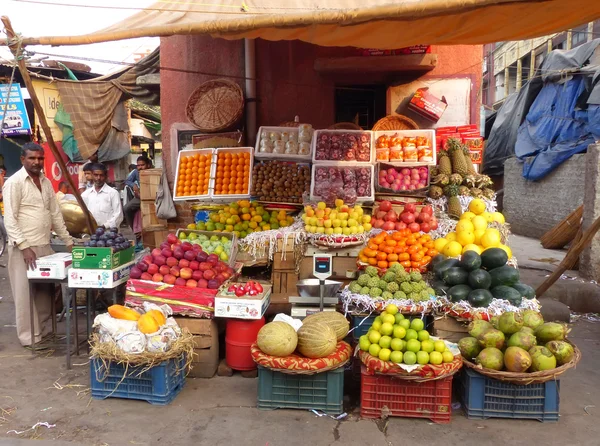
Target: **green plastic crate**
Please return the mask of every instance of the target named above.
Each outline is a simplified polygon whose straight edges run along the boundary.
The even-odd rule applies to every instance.
[[[343,413],[344,367],[326,372],[317,373],[313,375],[303,375],[282,373],[258,366],[258,409],[276,409],[280,408],[295,409],[319,410],[331,415],[337,415]]]

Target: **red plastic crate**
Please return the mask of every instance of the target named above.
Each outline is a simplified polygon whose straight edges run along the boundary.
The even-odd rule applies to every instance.
[[[432,381],[420,382],[410,381],[387,375],[369,375],[365,366],[361,367],[361,417],[366,418],[380,418],[384,407],[388,407],[386,411],[390,416],[420,418],[427,418],[436,423],[445,424],[450,423],[452,392],[452,376]]]

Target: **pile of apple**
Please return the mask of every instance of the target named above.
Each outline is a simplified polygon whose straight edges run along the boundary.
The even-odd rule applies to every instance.
[[[391,166],[388,168],[379,170],[378,181],[378,185],[382,188],[388,189],[394,192],[407,191],[414,191],[423,189],[427,187],[429,172],[427,167],[425,166],[410,168],[396,168]]]
[[[166,283],[166,284],[196,288],[217,289],[234,274],[234,270],[226,263],[220,260],[218,254],[209,254],[202,250],[202,246],[180,240],[174,233],[167,235],[167,240],[145,257],[131,269],[130,278]]]
[[[427,233],[438,228],[438,223],[433,213],[433,209],[430,205],[423,206],[419,213],[417,210],[417,205],[413,203],[409,203],[405,205],[403,211],[399,214],[393,210],[391,202],[387,201],[382,201],[374,212],[372,223],[373,228],[379,228],[387,231],[394,230],[399,231],[407,228],[412,232],[422,232]]]

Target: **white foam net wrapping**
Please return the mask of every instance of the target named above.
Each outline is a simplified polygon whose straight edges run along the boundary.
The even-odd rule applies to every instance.
[[[413,314],[424,313],[428,313],[439,307],[441,303],[434,297],[426,301],[415,302],[411,300],[404,300],[390,299],[386,300],[380,299],[375,299],[367,295],[352,293],[347,286],[341,293],[341,300],[345,314],[358,315],[366,313],[383,311],[388,305],[393,304],[397,306],[402,313],[409,313]]]
[[[249,234],[244,238],[239,240],[239,249],[255,258],[268,258],[269,261],[272,261],[277,250],[277,246],[278,240],[283,240],[284,245],[290,239],[294,240],[294,245],[304,243],[307,234],[304,231],[303,222],[298,218],[294,223],[287,227],[265,231],[256,232]],[[281,252],[283,260],[285,257],[285,249]]]
[[[461,315],[468,316],[464,319],[478,319],[485,314],[490,317],[497,316],[509,311],[518,312],[529,310],[540,311],[541,305],[537,299],[529,299],[523,298],[520,306],[514,306],[509,301],[501,299],[493,299],[489,306],[485,308],[472,307],[468,301],[452,302],[445,297],[438,296],[439,305],[437,308],[438,311],[444,313],[454,313],[459,319]]]
[[[432,206],[437,213],[447,213],[447,197],[443,196],[438,199],[427,198],[427,200]],[[486,205],[486,211],[492,213],[497,211],[496,195],[492,199],[488,199],[483,197],[480,197]],[[458,196],[461,206],[463,212],[468,211],[469,204],[475,198],[470,196]]]

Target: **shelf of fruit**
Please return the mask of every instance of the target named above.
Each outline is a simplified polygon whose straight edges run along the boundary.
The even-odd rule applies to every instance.
[[[368,237],[368,233],[372,229],[371,220],[371,216],[365,214],[362,206],[358,204],[352,206],[346,205],[342,199],[335,199],[334,203],[335,207],[328,207],[326,203],[321,201],[315,205],[309,204],[305,206],[301,219],[304,224],[304,230],[308,241],[315,245],[328,246],[332,247],[336,246],[345,247],[363,244]]]
[[[210,254],[203,250],[201,244],[194,244],[180,239],[172,232],[161,245],[153,250],[131,269],[130,275],[131,279],[137,279],[172,285],[177,287],[200,288],[216,290],[229,281],[235,274],[234,268],[219,259],[219,255],[214,253]]]
[[[391,305],[400,308],[403,314],[421,314],[431,311],[437,304],[434,291],[425,281],[419,271],[407,272],[399,263],[395,263],[385,273],[372,266],[367,266],[363,272],[342,291],[341,298],[345,313],[356,314],[375,311],[381,311]]]
[[[373,322],[367,333],[359,338],[359,357],[370,373],[391,374],[408,379],[423,380],[437,379],[453,375],[462,367],[462,361],[460,353],[456,345],[437,338],[433,338],[425,328],[424,321],[420,318],[407,319],[395,305],[389,305]]]
[[[535,290],[528,285],[521,283],[518,269],[512,267],[507,264],[508,256],[504,249],[492,247],[487,249],[480,255],[475,251],[466,250],[460,258],[449,258],[442,254],[432,258],[430,269],[434,276],[431,285],[440,301],[439,310],[462,319],[481,319],[488,320],[492,317],[510,311],[539,310],[540,306],[535,297]]]
[[[468,326],[469,336],[461,339],[458,345],[466,365],[489,377],[519,384],[539,383],[555,379],[568,369],[575,366],[581,357],[580,350],[566,339],[569,331],[565,323],[545,322],[539,311],[527,310],[521,313],[509,311],[494,317],[491,321],[475,320]]]

